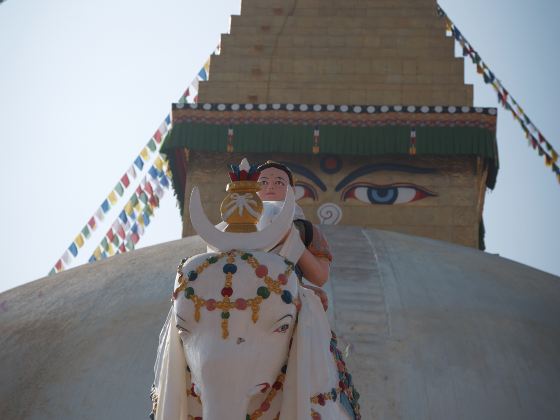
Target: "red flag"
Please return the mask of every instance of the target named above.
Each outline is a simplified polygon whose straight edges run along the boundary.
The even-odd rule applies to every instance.
[[[139,195],[141,195],[143,191],[140,185],[139,185],[136,190],[136,193]]]
[[[114,234],[112,228],[107,232],[107,235],[106,235],[110,242],[112,242],[114,238]]]
[[[124,240],[125,236],[125,232],[123,227],[121,226],[120,226],[117,232],[120,237]]]
[[[147,193],[151,196],[153,195],[153,190],[150,182],[148,180],[145,184],[144,188]]]
[[[139,239],[139,235],[136,233],[132,233],[131,238],[134,244],[138,243]]]
[[[55,267],[57,271],[61,271],[62,269],[62,260],[59,259],[55,265]]]
[[[545,139],[543,135],[539,132],[538,134],[539,138],[539,142],[542,143],[546,140]]]
[[[122,253],[125,253],[126,251],[126,247],[125,249],[124,241],[119,247],[119,251]]]
[[[121,177],[121,181],[126,188],[129,186],[130,182],[127,174],[124,174],[122,178]]]
[[[88,222],[88,226],[89,225],[91,229],[95,229],[96,224],[94,216],[93,218],[92,216]]]
[[[161,133],[158,128],[158,130],[154,133],[153,137],[159,145],[159,142],[160,144],[162,138],[161,137]]]

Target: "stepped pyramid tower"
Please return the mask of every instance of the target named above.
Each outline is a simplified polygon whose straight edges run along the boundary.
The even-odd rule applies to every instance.
[[[218,209],[226,179],[226,165],[247,156],[252,163],[272,159],[287,163],[297,175],[296,193],[307,218],[315,223],[354,225],[377,228],[443,240],[484,250],[484,228],[482,216],[486,188],[494,188],[498,167],[496,139],[496,108],[473,108],[473,86],[464,84],[464,59],[454,57],[454,39],[446,36],[445,20],[437,15],[436,0],[243,0],[240,16],[232,16],[230,33],[222,36],[221,53],[211,57],[208,81],[200,83],[198,105],[174,104],[172,114],[174,127],[162,148],[170,158],[180,209],[188,208],[189,194],[194,185],[201,185],[201,193],[214,220],[219,221]],[[183,212],[183,237],[193,233],[187,213]]]

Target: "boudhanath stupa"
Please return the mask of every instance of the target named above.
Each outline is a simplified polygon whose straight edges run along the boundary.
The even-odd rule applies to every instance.
[[[454,44],[434,0],[243,0],[240,15],[232,17],[230,32],[222,35],[220,55],[211,55],[208,81],[201,82],[197,102],[172,104],[172,129],[161,146],[173,175],[173,186],[183,218],[181,240],[129,252],[46,277],[0,294],[1,301],[8,302],[0,314],[1,354],[0,414],[5,419],[147,419],[151,406],[149,395],[160,329],[167,315],[176,267],[181,259],[206,251],[206,245],[194,233],[188,217],[189,192],[197,184],[210,219],[219,220],[219,206],[227,180],[227,164],[239,162],[243,156],[256,163],[272,158],[290,165],[296,177],[296,197],[307,218],[320,226],[334,252],[330,278],[325,287],[331,301],[327,316],[348,352],[347,361],[359,394],[363,419],[556,419],[560,412],[560,277],[484,251],[484,224],[482,218],[486,190],[496,188],[499,165],[496,132],[497,109],[474,106],[472,85],[464,84],[464,60],[454,56]]]

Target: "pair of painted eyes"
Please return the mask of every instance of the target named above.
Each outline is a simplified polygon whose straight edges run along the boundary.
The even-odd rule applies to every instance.
[[[289,323],[285,323],[283,324],[274,330],[275,333],[279,333],[284,334],[289,330],[290,325]],[[177,324],[176,326],[179,331],[181,332],[190,333],[190,331],[184,328]]]
[[[410,184],[394,184],[386,186],[382,186],[366,183],[356,183],[350,185],[343,190],[341,194],[341,201],[346,201],[350,199],[355,199],[364,203],[371,204],[402,204],[420,200],[429,196],[435,196],[436,194],[430,192],[423,188]],[[302,182],[298,182],[295,187],[295,194],[296,200],[310,198],[315,202],[318,196],[314,187],[309,184]]]

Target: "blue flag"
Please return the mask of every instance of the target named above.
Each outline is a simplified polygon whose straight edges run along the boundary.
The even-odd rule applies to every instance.
[[[144,163],[139,155],[135,160],[134,163],[141,171],[143,169]]]
[[[104,213],[107,213],[109,211],[110,207],[110,205],[107,199],[105,199],[101,206]]]
[[[72,243],[69,248],[70,251],[74,257],[76,257],[78,253],[78,251],[77,247],[75,243]]]

